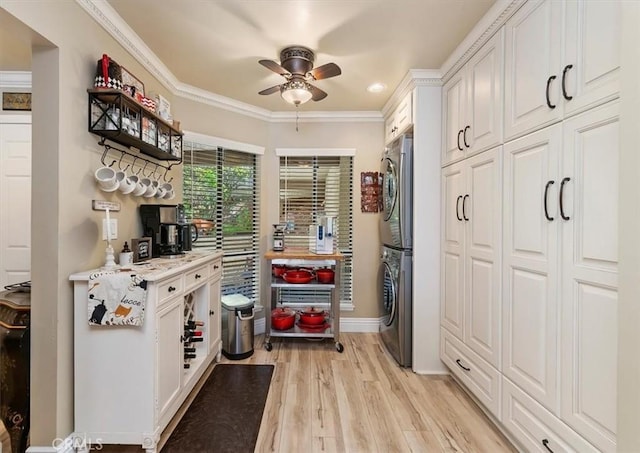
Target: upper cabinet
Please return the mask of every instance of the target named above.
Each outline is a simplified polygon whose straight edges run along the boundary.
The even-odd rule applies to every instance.
[[[411,125],[413,121],[412,108],[412,94],[410,91],[400,102],[393,112],[385,119],[385,143],[388,144],[399,135],[408,129]]]
[[[504,126],[505,142],[617,97],[619,93],[620,51],[619,31],[620,27],[620,2],[585,0],[562,2],[551,0],[528,1],[506,24],[505,87],[505,121]]]
[[[468,63],[449,80],[443,89],[443,114],[444,128],[442,165],[446,165],[500,144],[502,140],[502,125],[503,121],[502,106],[503,90],[502,86],[503,74],[504,32],[501,28],[471,59]]]

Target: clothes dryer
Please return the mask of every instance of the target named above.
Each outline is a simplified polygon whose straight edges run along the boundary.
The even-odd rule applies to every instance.
[[[401,250],[383,246],[381,256],[382,260],[379,273],[379,301],[382,313],[382,320],[380,328],[381,337],[384,344],[389,352],[401,366],[408,367],[412,365],[412,252],[408,250]]]

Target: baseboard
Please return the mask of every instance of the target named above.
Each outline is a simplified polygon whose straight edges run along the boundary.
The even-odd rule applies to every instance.
[[[378,333],[381,320],[378,318],[340,318],[340,331],[346,333]],[[265,317],[255,319],[254,324],[254,333],[257,335],[265,333]]]

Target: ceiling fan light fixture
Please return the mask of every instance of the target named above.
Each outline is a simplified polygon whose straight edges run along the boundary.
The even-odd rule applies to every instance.
[[[303,80],[295,79],[286,83],[281,86],[281,97],[287,102],[294,105],[299,105],[308,102],[312,97],[311,89],[309,84]]]

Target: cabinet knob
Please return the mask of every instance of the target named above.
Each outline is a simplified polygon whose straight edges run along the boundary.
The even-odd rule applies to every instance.
[[[213,269],[217,269],[220,267],[217,265],[212,266],[215,268]]]
[[[211,316],[215,315],[215,311],[214,310],[210,310],[209,313],[210,317]]]
[[[172,286],[169,286],[168,288],[168,292],[172,292],[176,290],[176,288]]]
[[[202,276],[199,274],[195,274],[195,279],[200,279]]]

